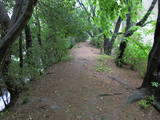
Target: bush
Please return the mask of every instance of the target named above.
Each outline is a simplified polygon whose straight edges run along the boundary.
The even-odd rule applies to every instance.
[[[94,37],[92,38],[91,39],[91,44],[96,47],[98,48],[102,48],[103,44],[103,39],[99,37]]]
[[[146,70],[147,64],[148,55],[150,51],[151,47],[152,46],[143,43],[137,40],[139,39],[135,36],[131,37],[128,40],[128,45],[125,51],[125,53],[124,62],[131,65],[131,69],[136,70],[140,73],[140,75],[144,76]]]

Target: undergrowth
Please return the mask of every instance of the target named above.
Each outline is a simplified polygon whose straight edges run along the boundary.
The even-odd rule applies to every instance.
[[[146,70],[147,65],[148,55],[151,49],[151,48],[150,44],[145,44],[140,40],[142,39],[140,35],[134,34],[136,35],[131,36],[133,37],[127,38],[128,44],[127,42],[127,47],[125,51],[125,55],[124,59],[123,59],[125,63],[129,64],[132,67],[129,67],[133,70],[135,70],[139,72],[142,77],[144,77]]]
[[[101,55],[97,57],[97,63],[96,68],[95,68],[97,72],[112,72],[112,70],[107,64],[107,59],[111,59],[113,57],[111,56],[105,55]]]
[[[138,102],[140,103],[138,103],[141,108],[144,109],[149,108],[147,107],[151,106],[152,102],[153,104],[154,99],[155,99],[153,95],[148,97],[147,98],[140,101]]]
[[[73,56],[67,55],[63,57],[62,57],[61,61],[69,61],[73,59]]]

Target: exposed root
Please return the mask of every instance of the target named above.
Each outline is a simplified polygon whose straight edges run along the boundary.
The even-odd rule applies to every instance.
[[[141,89],[132,93],[126,98],[125,102],[126,104],[130,104],[137,101],[145,98],[152,95],[153,94],[149,91],[147,91],[149,90],[144,88],[142,89]]]
[[[129,85],[129,84],[122,80],[118,78],[112,76],[108,76],[109,79],[110,77],[110,79],[115,81],[122,85],[127,89],[133,89],[133,87]]]
[[[98,95],[100,97],[109,96],[120,95],[124,93],[104,93],[106,94],[102,94]]]
[[[156,101],[155,100],[152,104],[159,113],[160,111],[160,103]]]

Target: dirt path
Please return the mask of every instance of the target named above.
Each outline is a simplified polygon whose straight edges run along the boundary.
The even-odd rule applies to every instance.
[[[131,105],[127,105],[124,103],[125,99],[129,92],[133,91],[135,88],[141,84],[142,80],[138,74],[130,70],[117,68],[114,64],[112,59],[107,60],[108,67],[111,67],[112,71],[111,73],[102,73],[96,72],[95,67],[97,63],[97,57],[99,54],[99,50],[92,47],[87,43],[79,43],[76,47],[72,49],[71,54],[75,59],[66,62],[62,62],[52,66],[48,70],[49,75],[45,75],[38,79],[30,86],[29,91],[23,94],[20,98],[18,102],[10,111],[7,115],[1,115],[0,120],[158,120],[160,117],[159,113],[155,111],[152,107],[145,110],[140,109],[140,107],[135,103]],[[124,94],[109,96],[99,97],[100,94],[104,94],[107,93],[122,93]],[[23,105],[21,104],[25,97],[30,101]]]

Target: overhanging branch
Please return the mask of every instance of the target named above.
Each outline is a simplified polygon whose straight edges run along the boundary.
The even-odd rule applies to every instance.
[[[136,23],[136,26],[143,26],[147,20],[154,8],[157,2],[157,0],[153,0],[147,12],[144,16],[140,21]]]
[[[18,19],[14,25],[9,28],[6,34],[0,41],[0,52],[2,51],[6,52],[8,48],[9,48],[19,35],[26,25],[30,18],[32,14],[35,4],[37,0],[27,0],[26,3],[27,3],[24,11]],[[3,64],[3,60],[5,56],[5,53],[2,53],[0,57],[1,66]]]
[[[143,18],[138,22],[135,24],[135,26],[143,27],[149,23],[150,23],[150,21],[149,22],[146,22],[149,17],[156,4],[157,0],[153,0],[147,12],[146,13]],[[135,31],[137,31],[137,29],[135,29],[134,30],[130,28],[126,33],[124,33],[124,35],[125,37],[128,37],[134,34],[133,34]],[[146,22],[146,23],[145,23]]]

